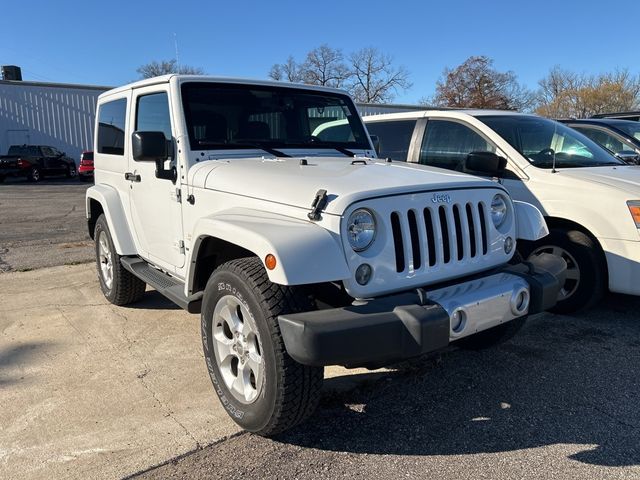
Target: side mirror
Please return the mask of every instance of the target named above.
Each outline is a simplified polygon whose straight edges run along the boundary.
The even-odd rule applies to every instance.
[[[156,132],[139,132],[137,131],[132,134],[132,153],[135,161],[163,161],[168,158],[167,145],[166,139],[164,133],[158,131]]]
[[[623,150],[615,154],[617,158],[629,164],[636,164],[640,163],[640,154],[634,151],[628,150]]]
[[[501,177],[503,174],[507,164],[507,160],[492,152],[481,151],[483,152],[472,152],[468,154],[464,162],[463,168],[463,172],[478,175],[497,177]]]
[[[378,136],[376,135],[370,135],[371,142],[373,145],[373,146],[377,156],[378,155],[380,154],[380,140]]]
[[[170,142],[167,141],[163,132],[156,131],[154,132],[139,132],[137,131],[132,134],[132,153],[135,161],[155,161],[156,165],[155,176],[160,179],[164,179],[171,180],[174,184],[177,179],[177,170],[175,166],[168,169],[164,169],[164,162],[169,158]]]

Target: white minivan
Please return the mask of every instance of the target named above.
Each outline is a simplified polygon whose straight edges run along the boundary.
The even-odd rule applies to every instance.
[[[550,229],[550,235],[536,242],[520,242],[519,251],[527,258],[546,252],[560,254],[568,264],[567,279],[555,310],[566,313],[595,304],[606,290],[640,296],[640,167],[626,164],[582,134],[558,122],[533,115],[491,110],[428,110],[424,111],[368,116],[364,118],[369,133],[378,138],[381,157],[497,178],[508,190],[514,199],[534,203],[543,213]]]

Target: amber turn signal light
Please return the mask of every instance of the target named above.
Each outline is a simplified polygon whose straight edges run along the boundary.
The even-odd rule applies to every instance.
[[[627,204],[630,212],[637,228],[640,228],[640,201],[628,201]]]
[[[265,258],[265,265],[268,270],[272,270],[275,269],[277,263],[276,260],[275,256],[272,254],[268,254]]]

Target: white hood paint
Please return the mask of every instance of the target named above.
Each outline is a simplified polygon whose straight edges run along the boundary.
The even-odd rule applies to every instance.
[[[485,187],[489,188],[499,186],[491,181],[461,173],[402,162],[383,162],[379,160],[347,157],[306,157],[308,165],[301,165],[301,158],[285,158],[275,159],[258,157],[246,159],[212,160],[199,163],[190,169],[189,178],[191,186],[235,194],[302,208],[309,209],[317,191],[323,189],[327,191],[329,202],[326,209],[327,213],[341,215],[350,204],[363,199],[385,195],[409,194],[413,192],[429,190],[448,190],[460,188]]]
[[[624,165],[612,167],[588,167],[568,169],[559,169],[558,173],[565,177],[569,177],[576,181],[581,181],[595,183],[608,186],[618,190],[623,190],[628,193],[633,195],[633,199],[640,199],[640,166]]]

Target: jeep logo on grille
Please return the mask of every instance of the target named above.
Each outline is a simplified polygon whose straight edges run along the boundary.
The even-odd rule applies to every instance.
[[[451,203],[451,198],[449,194],[443,193],[434,193],[431,200],[434,203],[447,203],[447,204]]]

